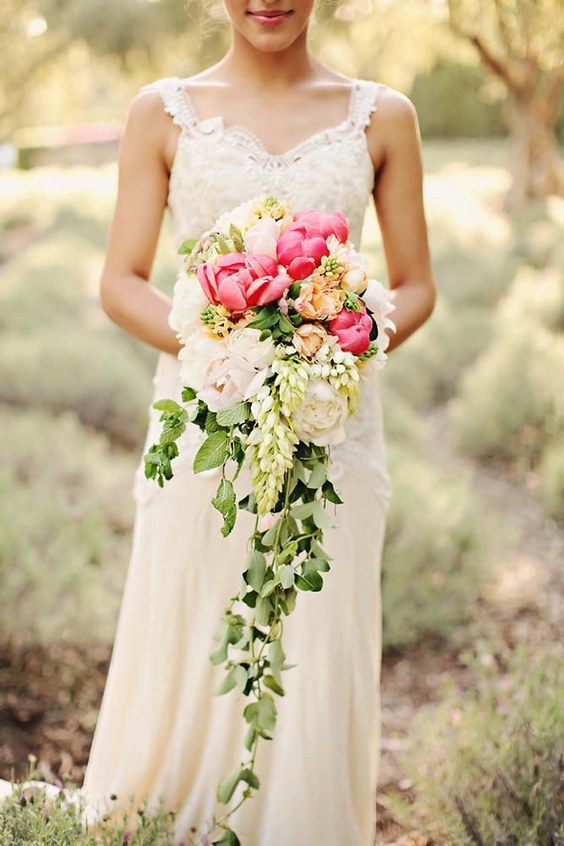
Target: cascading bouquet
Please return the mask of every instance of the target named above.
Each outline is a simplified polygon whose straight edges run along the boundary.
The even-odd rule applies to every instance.
[[[345,419],[356,411],[359,402],[360,370],[369,360],[379,368],[386,362],[387,329],[393,329],[391,292],[367,273],[368,263],[348,239],[349,225],[342,212],[328,213],[311,208],[292,213],[287,204],[270,195],[249,200],[219,218],[200,239],[183,241],[177,252],[185,256],[185,269],[177,277],[169,321],[183,345],[180,352],[182,403],[166,398],[154,403],[163,425],[160,439],[145,455],[145,475],[162,485],[173,476],[172,463],[179,453],[177,442],[188,425],[196,425],[206,434],[193,460],[194,473],[221,467],[221,478],[211,504],[223,515],[222,535],[231,533],[240,508],[256,514],[239,592],[229,600],[215,636],[217,644],[209,656],[213,664],[224,664],[227,672],[215,694],[236,689],[251,699],[243,714],[248,726],[245,742],[250,757],[218,786],[217,801],[228,806],[239,784],[244,783],[241,799],[222,819],[215,817],[205,843],[239,845],[239,839],[226,820],[260,786],[254,767],[259,738],[271,739],[277,716],[274,694],[284,696],[281,672],[288,668],[282,646],[283,616],[293,612],[298,590],[320,591],[330,558],[322,547],[324,529],[332,525],[327,509],[342,502],[328,475],[331,447],[345,441]],[[233,483],[246,463],[253,489],[238,501]]]

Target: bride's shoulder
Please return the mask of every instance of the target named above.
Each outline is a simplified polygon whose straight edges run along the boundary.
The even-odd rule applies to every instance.
[[[373,116],[371,123],[371,130],[381,138],[387,135],[392,142],[399,135],[413,132],[418,123],[418,117],[416,107],[408,95],[382,82],[375,82],[374,86],[375,92],[375,102],[377,116]]]

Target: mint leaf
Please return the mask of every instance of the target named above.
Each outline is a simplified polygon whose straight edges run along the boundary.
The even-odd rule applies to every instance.
[[[234,405],[224,409],[220,409],[217,413],[216,419],[218,424],[222,426],[230,426],[239,424],[248,419],[250,408],[249,402],[239,402]]]
[[[182,242],[177,250],[177,254],[184,255],[182,254],[187,254],[191,253],[193,249],[196,245],[199,239],[187,239]]]
[[[221,466],[228,459],[228,434],[223,430],[219,430],[209,435],[201,445],[196,454],[193,461],[193,470],[196,473]]]
[[[235,524],[237,512],[237,507],[234,489],[232,482],[226,479],[221,479],[216,493],[211,502],[214,507],[222,514],[224,521],[221,532],[224,537],[228,535],[232,530]]]

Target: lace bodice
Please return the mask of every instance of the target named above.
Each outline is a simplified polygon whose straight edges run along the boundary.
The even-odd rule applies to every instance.
[[[267,193],[288,201],[294,210],[311,206],[328,211],[340,210],[348,217],[351,240],[359,250],[364,217],[374,183],[374,167],[369,153],[365,131],[377,106],[381,83],[355,78],[352,83],[347,116],[340,123],[317,132],[283,153],[272,155],[254,133],[240,125],[226,126],[220,114],[200,121],[184,79],[172,75],[147,84],[140,90],[157,90],[162,100],[164,109],[180,129],[177,149],[170,172],[167,205],[170,211],[177,245],[187,238],[197,238],[224,212],[253,197]],[[337,482],[351,462],[370,475],[382,496],[388,497],[388,479],[384,452],[382,418],[376,371],[369,360],[362,371],[363,395],[359,410],[347,422],[348,437],[346,443],[332,449],[332,478]],[[180,399],[179,363],[172,355],[161,353],[154,379],[154,399],[168,397]],[[189,426],[179,445],[182,454],[174,463],[175,476],[188,465],[203,436],[197,426]],[[154,481],[144,479],[142,460],[136,475],[135,493],[138,499],[149,500],[158,489]],[[160,428],[157,412],[152,407],[145,448],[157,439]],[[183,256],[177,256],[178,269],[183,268]]]

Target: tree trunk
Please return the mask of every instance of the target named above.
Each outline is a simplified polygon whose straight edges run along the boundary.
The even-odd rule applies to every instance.
[[[515,211],[523,207],[531,200],[543,198],[551,194],[564,195],[564,164],[559,157],[555,130],[558,108],[554,108],[544,96],[545,92],[536,88],[535,90],[519,91],[509,90],[506,105],[506,117],[511,135],[511,169],[513,183],[506,199],[507,210]]]

